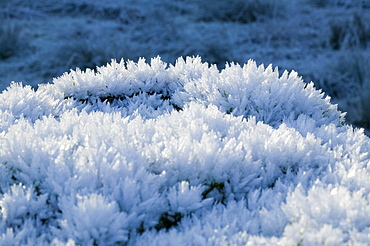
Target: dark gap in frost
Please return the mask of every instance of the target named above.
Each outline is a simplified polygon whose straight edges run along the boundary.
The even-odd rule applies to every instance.
[[[154,228],[159,231],[159,230],[164,229],[168,230],[175,225],[176,227],[183,217],[182,213],[170,211],[168,212],[162,213],[159,219],[159,221],[157,225]]]
[[[202,198],[205,199],[212,197],[215,201],[225,205],[226,203],[226,193],[227,193],[225,189],[225,182],[230,183],[230,180],[228,180],[224,182],[214,182],[205,185],[209,187],[204,191],[202,193]],[[218,194],[218,198],[217,196]]]
[[[105,96],[95,97],[91,94],[86,98],[82,98],[78,99],[73,96],[66,96],[65,95],[64,100],[71,99],[76,100],[82,103],[86,103],[93,104],[98,102],[98,101],[107,103],[111,104],[115,101],[123,101],[127,99],[125,98],[132,98],[136,96],[138,96],[144,93],[145,92],[138,92],[131,95],[111,95]],[[160,95],[160,99],[163,101],[170,101],[171,97],[168,92],[164,93],[162,91],[158,92],[152,91],[150,92],[146,92],[146,94],[151,95]],[[182,111],[183,109],[179,106],[175,104],[170,102],[170,105],[177,111]]]

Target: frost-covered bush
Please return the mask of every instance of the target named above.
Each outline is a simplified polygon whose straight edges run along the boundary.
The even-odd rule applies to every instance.
[[[368,8],[370,5],[370,1],[368,0],[357,1],[345,0],[306,0],[306,2],[318,7],[331,7],[335,6],[346,7],[361,7]]]
[[[370,213],[369,140],[362,131],[344,124],[344,115],[311,83],[304,83],[296,72],[285,72],[280,77],[277,69],[257,65],[253,60],[244,65],[228,64],[222,72],[197,58],[178,59],[174,65],[163,63],[160,58],[152,59],[148,65],[145,60],[112,62],[95,70],[71,71],[54,80],[52,84],[42,85],[35,91],[31,87],[13,84],[0,95],[0,187],[1,197],[0,244],[5,245],[245,245],[348,245],[370,244]]]
[[[369,20],[367,20],[361,12],[353,12],[350,17],[343,20],[333,21],[330,25],[330,35],[329,42],[330,46],[334,49],[338,49],[352,47],[366,47],[370,40],[370,29]]]
[[[24,8],[28,9],[32,11],[39,11],[48,13],[53,14],[64,15],[68,15],[72,17],[79,15],[88,16],[93,16],[99,19],[113,19],[117,18],[120,14],[121,9],[121,5],[127,4],[131,0],[122,0],[118,5],[116,1],[112,1],[108,0],[101,4],[98,2],[90,0],[82,0],[78,2],[71,0],[65,0],[61,1],[55,0],[50,0],[46,2],[41,0],[28,1],[18,0],[12,0],[12,4],[8,1],[4,1],[3,5],[9,8],[7,9],[16,12],[11,14],[18,18],[24,18],[17,14],[20,14],[25,10]],[[20,10],[15,8],[14,7],[20,8]]]
[[[123,51],[125,49],[120,50],[116,44],[112,45],[108,39],[97,37],[89,37],[88,35],[78,40],[71,42],[64,43],[56,49],[55,56],[59,58],[45,65],[58,70],[62,74],[60,71],[66,71],[70,68],[79,68],[85,70],[87,67],[92,69],[107,63],[114,57],[130,56],[131,52],[127,52]]]
[[[334,95],[338,101],[338,99],[342,100],[341,109],[347,111],[346,119],[356,125],[362,127],[369,128],[370,124],[370,106],[369,102],[370,88],[370,70],[368,69],[370,66],[370,53],[357,49],[352,50],[343,50],[335,55],[335,62],[328,63],[316,70],[317,74],[313,78],[324,91],[330,95]],[[368,49],[364,51],[370,51]]]
[[[199,18],[204,21],[222,21],[231,22],[248,23],[271,18],[284,9],[284,1],[262,0],[236,0],[226,1],[218,0],[214,1],[208,0],[203,1],[198,1],[198,5],[200,9],[200,14]]]
[[[26,43],[23,38],[21,34],[22,34],[22,29],[20,26],[10,22],[5,19],[1,18],[0,17],[1,22],[3,22],[0,27],[0,59],[6,59],[17,54],[18,53],[23,49],[27,47]]]

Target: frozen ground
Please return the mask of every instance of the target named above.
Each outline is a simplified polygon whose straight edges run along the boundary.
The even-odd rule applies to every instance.
[[[128,0],[99,2],[90,0],[76,1],[70,0],[52,1],[1,0],[0,5],[1,30],[0,37],[0,90],[5,89],[11,81],[21,82],[35,86],[40,83],[52,82],[52,79],[77,66],[83,69],[105,64],[112,59],[131,59],[136,60],[140,57],[151,58],[160,55],[166,62],[173,62],[178,56],[201,55],[203,60],[218,64],[221,69],[226,61],[244,63],[249,59],[254,59],[259,64],[272,64],[279,67],[281,72],[285,69],[297,71],[308,82],[312,80],[339,104],[341,110],[348,112],[347,120],[363,127],[369,127],[369,89],[370,53],[369,49],[370,31],[370,2],[366,0],[311,0],[275,1],[269,0],[251,1],[235,0],[227,2],[219,0],[189,1],[178,0],[174,1],[163,0],[157,1],[132,1]]]

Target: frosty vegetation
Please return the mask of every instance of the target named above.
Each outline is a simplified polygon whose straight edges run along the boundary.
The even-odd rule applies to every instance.
[[[285,72],[280,76],[277,68],[258,66],[251,60],[245,65],[229,64],[222,71],[201,61],[200,57],[179,58],[174,65],[164,63],[158,56],[148,63],[144,60],[112,62],[95,70],[71,71],[56,79],[50,84],[41,85],[37,90],[15,83],[0,94],[0,188],[1,196],[0,245],[269,245],[370,245],[370,185],[369,138],[360,130],[346,124],[344,116],[321,91],[315,89],[312,83],[306,83],[294,72]]]
[[[37,88],[38,84],[51,82],[53,78],[61,76],[65,72],[78,67],[83,70],[107,64],[112,58],[138,61],[139,57],[144,57],[148,60],[159,55],[163,61],[173,64],[179,56],[201,56],[203,61],[216,65],[221,69],[229,60],[242,64],[253,58],[258,64],[272,64],[284,70],[296,70],[306,82],[313,81],[317,89],[322,89],[343,112],[347,112],[346,121],[364,129],[370,137],[370,0],[164,0],[46,0],[0,0],[0,91],[5,90],[13,80]]]

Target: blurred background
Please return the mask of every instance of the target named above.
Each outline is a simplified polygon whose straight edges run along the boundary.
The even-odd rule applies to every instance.
[[[179,56],[201,56],[202,60],[217,65],[219,69],[224,68],[226,62],[245,63],[252,58],[259,64],[278,66],[280,72],[294,70],[307,82],[313,81],[318,89],[322,89],[338,105],[340,110],[347,112],[346,118],[349,123],[370,129],[370,0],[198,0],[72,0],[0,0],[0,90],[3,91],[13,81],[36,86],[41,83],[51,83],[54,78],[77,67],[83,69],[104,65],[112,59],[128,59],[137,61],[139,57],[144,57],[148,60],[159,55],[165,62],[174,63]]]

